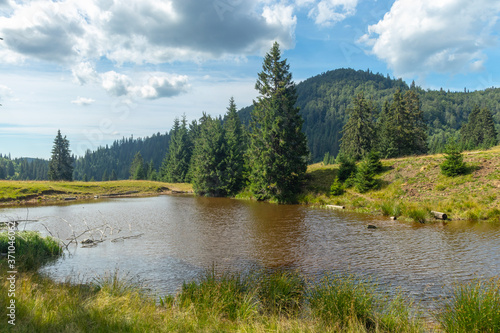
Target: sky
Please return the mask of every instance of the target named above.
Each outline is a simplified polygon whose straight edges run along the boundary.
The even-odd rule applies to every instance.
[[[26,1],[0,0],[0,76],[0,153],[18,157],[50,158],[53,141],[59,129],[69,140],[72,153],[79,156],[124,137],[142,137],[169,131],[175,118],[185,116],[189,122],[200,118],[203,111],[215,116],[224,114],[232,96],[239,108],[251,105],[258,95],[254,87],[263,57],[277,40],[296,83],[329,70],[340,68],[369,69],[373,72],[415,82],[425,89],[478,90],[500,86],[500,0],[170,0],[94,0]]]

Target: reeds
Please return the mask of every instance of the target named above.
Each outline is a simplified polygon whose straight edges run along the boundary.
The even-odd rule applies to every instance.
[[[475,280],[469,283],[455,286],[449,299],[443,302],[442,311],[437,314],[437,318],[446,332],[500,332],[500,278],[486,280]]]

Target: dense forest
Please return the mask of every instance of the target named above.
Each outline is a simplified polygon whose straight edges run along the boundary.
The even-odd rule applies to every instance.
[[[462,92],[453,92],[442,90],[423,90],[412,83],[409,87],[404,81],[373,73],[369,70],[337,69],[309,78],[295,86],[297,96],[295,104],[303,120],[302,131],[306,134],[309,151],[309,163],[324,160],[325,156],[333,158],[339,154],[346,124],[356,108],[356,97],[361,93],[369,106],[373,135],[378,140],[384,128],[384,108],[394,104],[394,99],[398,91],[402,97],[410,90],[416,94],[425,125],[426,149],[428,153],[442,152],[450,138],[462,143],[463,148],[472,149],[479,146],[478,141],[484,124],[480,121],[475,125],[476,116],[482,114],[488,110],[491,115],[488,121],[496,125],[496,134],[500,133],[500,88],[490,88],[479,91],[470,92],[466,89]],[[80,157],[73,156],[74,165],[73,180],[109,180],[134,178],[136,163],[133,158],[138,158],[144,170],[138,173],[141,178],[175,181],[169,173],[173,166],[168,164],[179,158],[180,163],[187,163],[194,151],[195,136],[201,129],[200,125],[207,119],[207,124],[213,121],[205,115],[198,121],[188,124],[184,117],[169,133],[158,133],[146,138],[123,138],[115,142],[110,146],[101,147]],[[48,179],[49,161],[30,158],[12,158],[0,155],[0,179],[39,180]],[[237,111],[243,125],[242,132],[247,134],[251,123],[251,116],[254,106],[250,106]],[[186,173],[180,176],[185,181],[192,181],[191,169],[181,166]],[[170,142],[182,143],[175,151],[169,151]],[[222,126],[226,120],[219,117]],[[382,157],[391,155],[382,153]]]
[[[332,156],[336,156],[339,152],[342,135],[342,130],[349,116],[348,110],[352,107],[353,98],[362,92],[367,99],[371,101],[374,106],[374,119],[376,123],[381,113],[385,101],[391,102],[395,93],[399,88],[403,94],[411,88],[400,79],[395,79],[379,74],[375,74],[368,70],[336,69],[310,78],[298,84],[297,89],[298,96],[297,105],[304,120],[303,130],[308,139],[308,144],[311,155],[311,162],[321,161],[327,152]],[[475,106],[488,108],[492,115],[499,134],[500,130],[500,88],[490,88],[485,90],[470,92],[453,92],[442,90],[425,90],[412,85],[419,97],[427,129],[427,138],[429,153],[443,152],[447,140],[450,136],[458,139],[460,129]],[[253,106],[249,106],[239,111],[243,123],[248,124]]]

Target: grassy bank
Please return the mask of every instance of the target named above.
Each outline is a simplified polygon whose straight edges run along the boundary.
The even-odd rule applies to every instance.
[[[422,332],[431,330],[419,318],[412,314],[412,301],[399,295],[388,297],[388,293],[379,290],[375,283],[348,275],[327,275],[318,281],[313,281],[294,271],[279,270],[254,272],[246,275],[208,272],[195,281],[186,282],[175,296],[158,297],[148,292],[138,280],[120,277],[118,272],[100,277],[86,283],[71,280],[59,284],[35,272],[40,265],[61,254],[61,247],[50,237],[44,238],[33,232],[21,232],[16,235],[16,246],[15,326],[9,325],[8,332],[246,332]],[[450,297],[436,304],[435,319],[441,326],[434,329],[445,332],[498,332],[500,328],[500,279],[486,281],[474,281],[468,284],[458,285],[452,290]],[[0,308],[5,309],[12,304],[12,282],[2,277],[0,284]],[[3,232],[0,236],[0,248],[3,252],[8,246],[8,234]],[[0,271],[5,272],[10,270],[6,259],[0,259]],[[26,265],[21,262],[32,258],[37,265]],[[0,332],[7,329],[7,318],[0,325]]]
[[[108,196],[112,195],[119,196],[133,196],[156,195],[160,193],[168,193],[172,191],[185,192],[192,192],[192,188],[190,184],[173,184],[160,182],[148,181],[119,180],[121,181],[94,182],[62,182],[40,181],[0,181],[0,203],[6,204],[25,203],[29,202],[34,203],[38,203],[62,201],[69,197],[76,197],[79,199],[89,199],[95,196]]]
[[[468,165],[468,172],[464,175],[450,178],[441,174],[439,166],[444,159],[442,155],[434,155],[383,160],[383,172],[376,176],[380,188],[361,194],[352,189],[348,189],[342,196],[328,196],[330,187],[333,182],[338,169],[338,165],[324,166],[320,163],[308,167],[308,179],[305,192],[300,199],[302,203],[343,205],[349,210],[394,216],[401,216],[415,221],[434,220],[429,211],[437,211],[446,213],[453,220],[481,220],[500,221],[500,145],[486,151],[464,152],[464,160]]]

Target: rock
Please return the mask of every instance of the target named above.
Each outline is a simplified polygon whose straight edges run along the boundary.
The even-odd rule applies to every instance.
[[[377,226],[369,224],[368,226],[367,224],[367,228],[370,229],[377,229]]]
[[[89,239],[85,239],[80,242],[83,244],[93,244],[94,242],[93,240]]]

